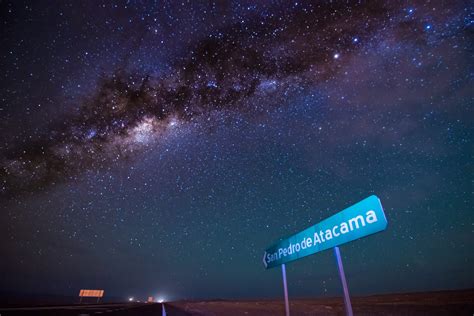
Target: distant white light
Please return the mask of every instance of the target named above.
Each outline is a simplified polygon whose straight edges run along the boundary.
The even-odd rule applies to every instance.
[[[333,56],[334,59],[338,59],[340,56],[340,54],[339,53],[335,53]]]
[[[131,302],[135,299],[132,297],[130,297],[128,298],[129,302]]]
[[[164,299],[160,298],[159,300],[158,298],[158,303],[163,303],[164,301]]]

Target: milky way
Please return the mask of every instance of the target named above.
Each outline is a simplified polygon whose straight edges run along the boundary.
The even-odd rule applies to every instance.
[[[263,22],[232,25],[190,46],[185,56],[175,61],[169,74],[161,76],[118,70],[111,76],[105,76],[98,82],[96,90],[80,106],[79,113],[55,123],[42,139],[32,144],[18,146],[9,152],[3,153],[1,175],[4,195],[15,194],[25,190],[36,190],[46,185],[72,177],[79,172],[92,168],[104,168],[132,156],[153,144],[166,134],[170,127],[222,109],[247,113],[267,111],[271,105],[283,100],[295,91],[304,89],[329,80],[342,70],[351,56],[363,48],[370,49],[369,45],[388,33],[398,41],[426,41],[426,35],[413,32],[413,28],[424,28],[420,22],[406,17],[407,12],[391,16],[391,8],[376,3],[365,6],[322,5],[280,16],[271,16]]]

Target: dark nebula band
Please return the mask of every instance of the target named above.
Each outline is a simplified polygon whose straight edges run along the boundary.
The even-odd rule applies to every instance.
[[[29,144],[21,144],[2,154],[0,162],[1,190],[3,196],[13,196],[24,191],[38,190],[52,183],[61,182],[85,170],[103,168],[132,157],[165,137],[169,129],[207,115],[213,111],[225,110],[246,113],[264,112],[281,103],[293,93],[329,81],[338,73],[344,70],[344,64],[350,62],[352,56],[370,48],[379,38],[389,36],[401,41],[424,42],[427,35],[412,30],[424,28],[420,22],[406,17],[408,13],[378,2],[365,5],[356,4],[349,6],[340,4],[322,5],[310,9],[281,16],[275,15],[252,24],[236,24],[191,45],[183,57],[174,61],[171,71],[158,76],[127,71],[119,69],[111,75],[104,75],[99,81],[96,88],[80,105],[78,113],[57,120],[39,141]]]

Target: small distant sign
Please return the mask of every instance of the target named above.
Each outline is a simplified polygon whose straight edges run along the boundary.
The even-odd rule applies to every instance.
[[[103,297],[104,293],[104,290],[95,290],[85,289],[81,289],[79,295],[81,297],[96,297],[100,298]]]

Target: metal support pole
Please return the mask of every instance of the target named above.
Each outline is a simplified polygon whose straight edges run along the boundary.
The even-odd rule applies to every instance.
[[[282,264],[281,267],[282,267],[283,285],[284,289],[285,307],[285,314],[286,316],[290,316],[289,306],[288,295],[287,284],[286,273],[286,269],[285,264]]]
[[[337,247],[334,247],[334,251],[338,267],[340,277],[343,287],[344,295],[344,299],[346,314],[348,316],[353,316],[353,313],[350,298],[347,284],[345,276],[344,270],[340,253],[339,247],[335,246]]]

